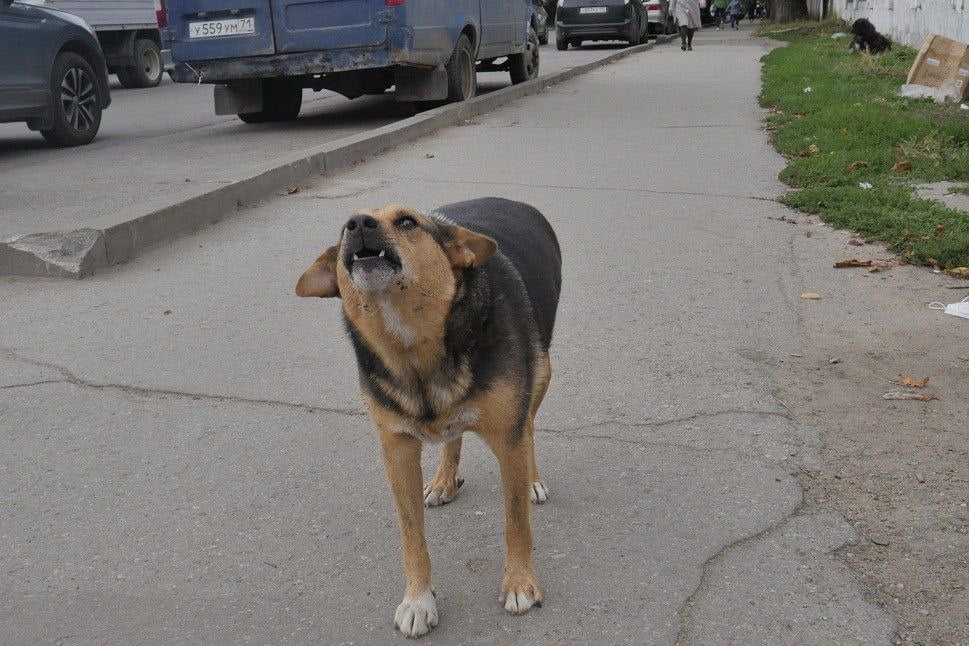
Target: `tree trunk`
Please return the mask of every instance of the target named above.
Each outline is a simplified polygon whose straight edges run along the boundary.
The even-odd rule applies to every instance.
[[[771,13],[771,19],[777,22],[788,22],[807,17],[807,13],[806,0],[772,0]]]

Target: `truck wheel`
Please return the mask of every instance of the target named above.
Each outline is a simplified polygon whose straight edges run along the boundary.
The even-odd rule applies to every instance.
[[[448,85],[448,91],[447,102],[460,102],[476,96],[477,88],[475,58],[470,41],[466,35],[462,33],[457,42],[455,48],[446,66]]]
[[[237,114],[244,123],[258,123],[292,121],[298,117],[301,108],[302,96],[302,88],[298,83],[286,78],[271,78],[262,80],[263,109],[257,112]]]
[[[134,58],[137,64],[134,66],[126,67],[118,71],[118,78],[124,88],[140,88],[155,87],[160,83],[164,70],[158,45],[151,39],[136,39],[134,46]]]
[[[96,73],[88,61],[76,53],[66,52],[57,56],[52,69],[50,83],[52,102],[52,128],[41,130],[42,136],[49,142],[58,146],[76,146],[89,143],[97,134],[101,120],[103,91],[98,82]]]
[[[525,51],[520,54],[516,54],[508,57],[510,74],[513,85],[534,79],[538,76],[540,59],[538,38],[534,30],[530,26],[527,39]]]

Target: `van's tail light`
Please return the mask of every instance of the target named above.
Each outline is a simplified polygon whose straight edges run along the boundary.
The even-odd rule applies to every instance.
[[[646,5],[647,10],[653,11],[657,11],[661,8],[659,3],[650,3]]]
[[[401,6],[405,4],[405,0],[385,0],[385,5],[388,6]]]
[[[163,28],[167,26],[167,17],[165,4],[165,0],[154,0],[154,6],[156,22],[159,28]]]

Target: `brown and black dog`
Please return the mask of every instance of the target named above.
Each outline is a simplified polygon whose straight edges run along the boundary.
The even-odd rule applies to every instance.
[[[341,297],[346,327],[355,350],[363,398],[382,445],[384,462],[399,518],[406,583],[403,600],[395,612],[395,625],[408,638],[423,635],[439,622],[424,531],[424,508],[453,501],[463,481],[457,476],[463,432],[476,432],[498,456],[506,515],[506,564],[500,600],[506,610],[517,615],[542,602],[542,593],[533,568],[529,501],[543,503],[549,494],[534,459],[534,418],[551,379],[549,351],[561,284],[561,254],[555,234],[542,213],[525,204],[493,197],[447,205],[426,216],[398,204],[353,215],[343,228],[339,243],[326,250],[300,277],[295,292],[300,296]],[[422,483],[421,452],[423,442],[444,442],[441,462],[433,479]]]

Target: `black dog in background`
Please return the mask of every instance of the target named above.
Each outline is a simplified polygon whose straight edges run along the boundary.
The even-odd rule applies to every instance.
[[[855,21],[852,26],[851,30],[854,35],[852,46],[860,51],[866,50],[870,53],[875,54],[881,53],[891,48],[891,43],[886,37],[879,33],[871,22],[864,17]]]

